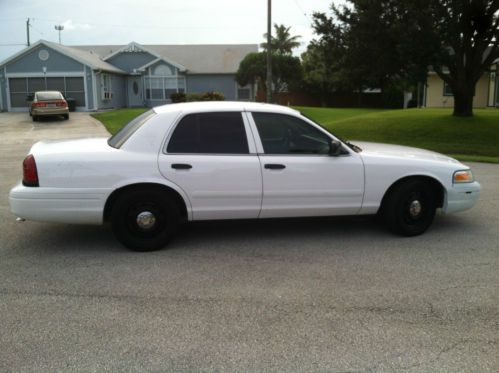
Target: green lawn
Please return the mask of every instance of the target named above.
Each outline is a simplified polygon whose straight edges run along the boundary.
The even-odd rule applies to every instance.
[[[475,116],[471,118],[458,118],[451,116],[451,109],[419,109],[397,110],[331,109],[304,107],[297,107],[303,114],[317,121],[339,137],[353,141],[358,140],[398,144],[419,147],[451,155],[461,160],[478,161],[499,163],[499,110],[491,109],[485,109],[475,110]]]
[[[120,129],[127,123],[131,120],[149,109],[147,108],[134,108],[130,109],[119,109],[100,113],[92,114],[92,116],[102,122],[108,131],[112,134],[116,133]]]
[[[419,109],[397,110],[323,108],[297,107],[302,113],[323,125],[339,137],[353,141],[357,140],[390,143],[413,146],[432,150],[453,156],[461,160],[490,162],[499,163],[499,110],[491,109],[475,110],[475,116],[471,118],[452,118],[450,109]],[[114,133],[130,120],[148,109],[120,109],[114,111],[99,113],[92,115],[104,124],[110,133]]]

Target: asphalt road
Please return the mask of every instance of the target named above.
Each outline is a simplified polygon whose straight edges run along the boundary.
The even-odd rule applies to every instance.
[[[483,194],[477,206],[468,212],[447,216],[438,216],[432,228],[423,236],[411,238],[395,237],[367,218],[306,219],[257,222],[206,223],[187,226],[167,250],[150,253],[129,252],[115,241],[109,227],[59,225],[30,222],[18,223],[8,210],[8,191],[20,177],[22,160],[33,142],[41,138],[72,137],[106,133],[101,127],[85,114],[72,115],[70,121],[31,123],[26,114],[0,114],[0,325],[0,371],[104,371],[177,371],[181,370],[370,372],[375,371],[498,371],[499,361],[499,165],[471,164],[483,187]]]

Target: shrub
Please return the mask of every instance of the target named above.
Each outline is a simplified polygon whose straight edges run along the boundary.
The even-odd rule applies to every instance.
[[[203,101],[224,101],[225,99],[224,95],[222,93],[218,92],[207,92],[203,93],[188,93],[186,96],[186,102]]]
[[[184,93],[178,92],[180,93],[172,93],[170,96],[170,100],[171,98],[172,103],[177,103],[186,102],[186,94]]]

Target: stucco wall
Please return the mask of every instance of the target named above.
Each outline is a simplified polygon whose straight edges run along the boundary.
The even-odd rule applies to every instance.
[[[426,107],[447,107],[452,108],[454,105],[454,100],[453,96],[443,96],[444,82],[436,75],[428,75],[427,84]],[[475,95],[473,103],[473,107],[480,108],[487,107],[489,80],[489,75],[485,73],[477,83]]]
[[[187,75],[187,93],[198,93],[214,91],[221,92],[224,94],[226,100],[236,100],[236,88],[235,75],[231,74],[202,74],[198,75]]]
[[[108,100],[103,100],[101,92],[102,74],[96,74],[96,82],[98,109],[103,109],[120,108],[126,106],[126,78],[121,75],[108,74],[111,76],[111,90],[113,94],[112,99]]]

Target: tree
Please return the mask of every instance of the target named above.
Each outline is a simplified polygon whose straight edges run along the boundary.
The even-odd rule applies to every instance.
[[[272,58],[273,82],[273,88],[275,92],[279,92],[286,88],[292,87],[300,82],[302,75],[302,70],[299,58],[289,55],[277,54],[273,54]],[[266,90],[266,52],[260,52],[258,53],[250,53],[242,60],[236,74],[236,80],[240,85],[244,86],[248,84],[260,83]]]
[[[291,36],[290,31],[291,27],[287,27],[283,25],[274,24],[275,34],[271,36],[271,46],[272,52],[277,54],[288,55],[292,54],[292,49],[299,47],[301,43],[298,40],[302,37],[299,35]],[[260,46],[266,51],[267,49],[267,42],[260,43]],[[263,36],[267,41],[267,32]]]
[[[411,12],[418,15],[418,26],[427,30],[429,46],[428,50],[432,52],[429,61],[433,69],[443,81],[450,85],[454,95],[454,116],[473,116],[473,99],[477,82],[484,73],[499,56],[499,0],[448,0],[434,1],[426,0],[421,2],[424,7],[418,10],[420,1],[415,1]]]
[[[332,53],[325,49],[328,44],[323,42],[331,38],[340,40],[345,54],[341,61],[342,72],[341,79],[345,81],[372,87],[385,88],[395,84],[410,85],[425,79],[429,66],[450,86],[454,94],[454,116],[473,116],[472,106],[475,87],[477,81],[499,55],[498,44],[499,0],[348,0],[349,4],[338,8],[332,5],[332,18],[320,12],[314,15],[314,27],[325,53]]]

